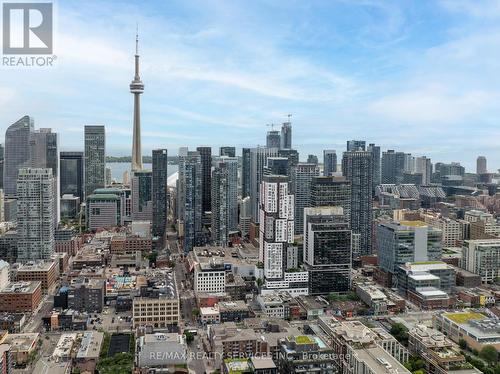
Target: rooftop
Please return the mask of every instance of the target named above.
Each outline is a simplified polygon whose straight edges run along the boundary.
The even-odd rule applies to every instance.
[[[0,293],[4,294],[13,293],[32,293],[39,287],[41,287],[41,282],[39,281],[20,281],[22,282],[17,282],[9,283],[6,287],[1,290],[0,289]]]
[[[101,347],[104,335],[102,332],[92,331],[85,331],[79,349],[76,356],[79,359],[90,359],[99,357]]]
[[[3,342],[11,345],[11,350],[15,352],[16,351],[29,351],[35,347],[36,342],[39,338],[39,333],[22,333],[18,334],[9,334]]]
[[[37,261],[35,262],[29,262],[25,264],[16,264],[16,271],[19,272],[42,271],[47,271],[56,266],[56,263],[53,261]]]
[[[480,313],[474,312],[458,312],[454,313],[444,313],[443,316],[449,319],[458,324],[465,324],[472,320],[481,320],[486,318],[486,316]]]

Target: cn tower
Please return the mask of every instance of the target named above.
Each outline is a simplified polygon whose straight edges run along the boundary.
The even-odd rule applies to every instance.
[[[144,85],[139,76],[139,64],[138,41],[138,31],[136,34],[135,72],[134,78],[130,85],[130,91],[134,96],[134,104],[133,127],[133,137],[132,158],[132,162],[131,166],[132,172],[142,170],[143,166],[142,162],[141,143],[141,135],[140,112],[140,96],[144,91]]]

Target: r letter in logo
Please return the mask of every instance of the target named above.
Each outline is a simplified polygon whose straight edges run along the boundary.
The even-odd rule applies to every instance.
[[[46,54],[52,54],[53,48],[53,7],[52,3],[3,3],[3,54],[33,54],[37,55]]]

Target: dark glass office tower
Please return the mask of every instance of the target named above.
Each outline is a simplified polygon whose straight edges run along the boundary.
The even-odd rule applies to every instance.
[[[271,130],[273,131],[268,131],[266,139],[266,147],[269,148],[275,148],[279,149],[281,146],[281,136],[279,131],[277,131]]]
[[[249,148],[242,148],[242,158],[241,181],[241,193],[242,199],[250,195],[250,183],[251,161],[251,155],[250,157],[251,149]]]
[[[197,147],[197,151],[198,151],[201,157],[202,171],[202,207],[203,213],[207,212],[211,210],[211,166],[212,160],[211,151],[211,147]]]
[[[4,163],[4,145],[2,144],[0,144],[0,189],[3,189],[3,181]]]
[[[71,194],[80,198],[82,202],[84,198],[84,156],[83,152],[60,152],[60,195]]]
[[[326,295],[332,292],[347,292],[350,288],[350,275],[352,263],[351,234],[349,223],[345,220],[340,207],[321,207],[317,208],[306,208],[304,212],[304,242],[303,261],[305,269],[309,271],[309,295]]]
[[[232,157],[236,157],[236,148],[234,147],[228,146],[224,146],[219,148],[219,156],[225,156]]]
[[[366,149],[366,141],[358,140],[348,140],[347,143],[347,151],[355,151],[360,150],[365,151]]]
[[[85,148],[84,146],[85,154],[84,153],[85,160],[84,164],[85,184],[85,197],[90,196],[96,189],[105,187],[105,127],[101,125],[92,126],[88,124],[85,128]]]
[[[152,151],[153,197],[153,215],[152,230],[153,236],[161,237],[164,235],[167,224],[168,200],[168,189],[167,185],[168,177],[168,153],[167,149],[157,149]]]
[[[350,226],[354,234],[360,235],[359,248],[359,252],[354,255],[365,255],[371,253],[372,229],[373,214],[372,209],[373,168],[373,162],[372,153],[367,151],[352,151],[344,153],[342,163],[342,170],[343,174],[351,183],[351,212]]]
[[[344,216],[348,223],[350,219],[351,189],[351,183],[344,177],[336,177],[332,176],[328,177],[322,176],[324,177],[316,177],[311,180],[311,207],[321,207],[338,206],[343,208]]]

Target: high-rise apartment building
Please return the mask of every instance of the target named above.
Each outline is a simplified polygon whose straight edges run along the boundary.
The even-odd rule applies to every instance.
[[[250,196],[249,198],[248,196],[240,200],[239,219],[239,227],[241,231],[242,237],[244,237],[249,234],[250,225],[251,221],[251,203]]]
[[[214,163],[214,168],[212,172],[212,223],[211,227],[212,233],[212,241],[217,245],[226,246],[228,243],[229,233],[238,229],[238,193],[237,189],[238,169],[238,162],[236,158],[223,156],[216,159]]]
[[[332,176],[337,170],[337,158],[336,151],[334,150],[324,150],[323,153],[323,175],[326,176]]]
[[[86,125],[84,132],[84,148],[85,152],[84,154],[85,160],[84,164],[85,182],[85,196],[91,195],[96,189],[105,187],[105,127],[101,125]]]
[[[381,150],[380,146],[378,146],[372,143],[370,143],[367,149],[369,151],[372,153],[373,161],[373,182],[374,188],[380,184],[381,184]]]
[[[264,175],[281,175],[290,176],[291,170],[289,159],[285,157],[269,157],[267,160],[267,164],[264,169]]]
[[[291,149],[292,147],[292,129],[291,122],[289,121],[283,123],[281,129],[281,149]]]
[[[4,166],[4,157],[5,149],[4,144],[0,144],[0,189],[4,190],[3,189],[3,184]]]
[[[3,181],[5,197],[14,197],[16,194],[17,179],[19,170],[31,166],[30,150],[29,143],[31,134],[34,130],[34,121],[32,117],[28,116],[24,116],[13,124],[7,128],[5,135],[5,160]]]
[[[168,200],[168,188],[167,184],[168,178],[168,153],[167,149],[157,149],[152,151],[152,170],[153,216],[152,230],[153,236],[163,237],[167,226]]]
[[[344,177],[316,177],[311,180],[311,207],[328,207],[335,206],[342,207],[344,216],[347,222],[350,222],[351,200],[351,182]]]
[[[298,235],[302,234],[304,229],[304,209],[312,206],[311,203],[311,183],[314,177],[319,177],[319,168],[316,164],[300,163],[292,169],[292,186],[295,197],[295,224],[294,233]]]
[[[289,189],[289,176],[267,175],[263,177],[260,188],[259,213],[261,222],[259,226],[259,246],[260,250],[259,259],[264,264],[265,292],[276,290],[287,290],[293,295],[308,294],[308,272],[298,271],[287,272],[287,270],[296,266],[297,248],[293,246],[294,238],[294,198]]]
[[[201,158],[202,176],[202,207],[203,213],[210,211],[211,207],[211,168],[212,164],[211,147],[198,147],[197,150],[199,153]]]
[[[307,163],[316,164],[316,166],[319,162],[318,157],[316,155],[310,154],[309,154],[307,159]]]
[[[279,131],[272,130],[267,132],[266,141],[266,147],[269,148],[275,148],[279,149],[281,146],[281,136]]]
[[[478,156],[476,163],[476,174],[480,175],[482,174],[486,174],[487,172],[487,160],[485,156]]]
[[[236,148],[232,146],[224,146],[219,148],[219,156],[236,157]]]
[[[135,170],[132,175],[132,181],[131,185],[132,193],[132,220],[136,221],[152,221],[153,217],[153,176],[151,171],[147,170]]]
[[[202,169],[202,160],[199,152],[188,152],[187,156],[182,156],[179,160],[179,184],[178,193],[179,215],[181,226],[180,230],[184,238],[184,251],[186,254],[195,246],[202,245],[203,241],[202,230],[202,182],[203,178]]]
[[[358,140],[348,140],[347,143],[347,152],[352,151],[358,151],[360,150],[365,151],[366,149],[366,141]]]
[[[252,207],[252,215],[254,222],[259,222],[259,190],[262,179],[264,175],[264,170],[267,163],[267,158],[278,156],[278,148],[262,148],[252,148],[250,151],[250,195]]]
[[[468,271],[481,276],[482,283],[492,283],[500,277],[500,239],[480,239],[478,240],[465,240],[463,246],[463,252],[462,267]]]
[[[372,203],[373,175],[373,160],[371,152],[365,151],[350,151],[344,153],[342,163],[342,171],[347,180],[351,182],[350,226],[353,233],[360,235],[359,248],[359,253],[354,253],[354,255],[363,255],[371,253],[372,247],[372,224],[373,220]]]
[[[422,185],[426,186],[431,184],[431,180],[432,174],[432,166],[431,159],[426,157],[427,156],[423,156],[421,157],[416,157],[415,160],[415,173],[423,175],[422,176]]]
[[[396,152],[392,149],[382,153],[382,166],[381,183],[386,184],[398,184],[402,183],[403,179],[403,175],[405,171],[405,160],[407,159],[407,155],[403,152]]]
[[[60,196],[67,194],[71,194],[77,197],[82,201],[84,197],[84,152],[60,152]]]
[[[250,190],[251,160],[251,148],[242,148],[242,155],[241,178],[241,197],[244,198],[250,196]]]
[[[318,207],[314,208],[306,208],[304,214],[304,241],[303,260],[305,269],[309,271],[309,295],[325,295],[331,292],[347,292],[350,288],[350,276],[352,260],[351,233],[348,222],[345,218],[341,207]]]
[[[49,259],[52,255],[54,251],[54,227],[53,220],[56,213],[54,210],[55,205],[54,200],[56,196],[54,189],[54,178],[51,169],[37,169],[23,168],[19,170],[17,185],[17,211],[18,253],[18,260],[22,262],[41,259]]]

